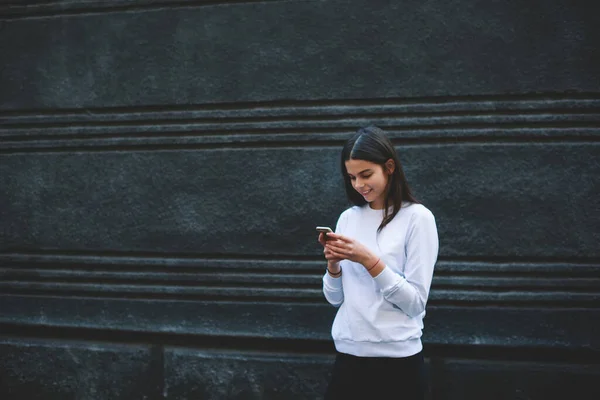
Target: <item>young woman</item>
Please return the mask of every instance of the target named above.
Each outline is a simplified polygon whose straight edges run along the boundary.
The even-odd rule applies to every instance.
[[[381,129],[372,126],[360,129],[343,147],[341,157],[341,168],[347,196],[354,205],[340,215],[334,233],[319,234],[319,242],[323,245],[327,266],[323,279],[323,293],[328,302],[339,309],[333,322],[332,335],[337,352],[330,382],[324,399],[423,399],[426,391],[421,339],[425,310],[439,247],[436,223],[433,214],[413,197],[394,147]]]

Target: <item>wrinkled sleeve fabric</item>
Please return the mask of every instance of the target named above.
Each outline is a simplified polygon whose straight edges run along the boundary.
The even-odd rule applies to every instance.
[[[342,283],[342,276],[336,277],[334,278],[325,271],[323,278],[323,292],[326,299],[332,306],[340,307],[344,300],[344,295]],[[335,233],[342,234],[346,225],[347,217],[347,212],[345,212],[340,215],[336,226]],[[343,269],[343,260],[341,263]]]
[[[411,223],[408,229],[405,247],[406,253],[406,262],[403,275],[398,273],[387,267],[378,275],[374,279],[386,300],[395,305],[411,317],[416,317],[424,312],[429,294],[435,264],[437,260],[439,247],[438,233],[434,216],[429,210],[424,208],[412,216]]]

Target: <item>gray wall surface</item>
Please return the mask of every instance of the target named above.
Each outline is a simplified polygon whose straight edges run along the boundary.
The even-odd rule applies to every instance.
[[[348,205],[342,188],[338,158],[342,143],[361,125],[376,124],[391,134],[416,195],[435,214],[441,242],[423,336],[433,400],[600,398],[600,183],[600,28],[593,1],[357,1],[56,0],[52,1],[0,1],[0,399],[33,399],[321,399],[334,358],[330,330],[335,310],[323,298],[320,281],[325,266],[313,227],[333,224]]]

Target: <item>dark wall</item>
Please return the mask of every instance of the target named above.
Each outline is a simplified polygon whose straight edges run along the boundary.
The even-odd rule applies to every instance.
[[[313,226],[333,225],[346,204],[339,175],[338,156],[343,141],[360,126],[375,123],[388,131],[397,147],[416,195],[437,217],[441,248],[423,332],[433,399],[546,399],[563,394],[572,399],[599,399],[600,355],[600,203],[598,199],[600,164],[600,30],[592,1],[276,1],[123,0],[87,1],[0,1],[0,399],[319,399],[326,385],[334,353],[329,333],[335,310],[323,300],[320,280],[324,266]]]

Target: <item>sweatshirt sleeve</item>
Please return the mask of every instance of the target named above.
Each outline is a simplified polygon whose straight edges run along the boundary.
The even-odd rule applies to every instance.
[[[326,299],[332,306],[338,307],[342,304],[344,300],[344,296],[341,276],[335,278],[331,276],[325,271],[323,278],[323,292]]]
[[[342,304],[344,300],[344,296],[342,282],[342,276],[337,277],[335,278],[331,276],[325,271],[323,278],[323,292],[326,299],[332,306],[338,307]],[[340,216],[337,223],[335,231],[337,233],[343,234],[346,223],[347,216],[347,212],[343,212]],[[343,270],[343,265],[344,261],[342,261],[340,265],[341,265]]]
[[[436,223],[433,215],[427,208],[414,214],[407,233],[406,250],[406,262],[403,276],[395,272],[386,266],[381,273],[374,278],[385,299],[398,307],[411,317],[415,317],[424,312],[429,294],[435,264],[437,260],[439,245]]]

